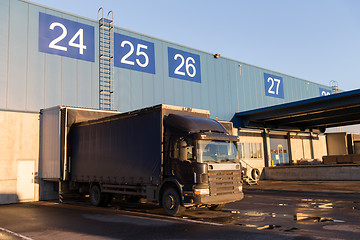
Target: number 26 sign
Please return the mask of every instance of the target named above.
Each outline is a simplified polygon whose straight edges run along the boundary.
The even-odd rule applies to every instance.
[[[199,55],[172,48],[168,47],[168,57],[169,73],[169,77],[171,77],[191,81],[201,83],[200,57]]]
[[[265,73],[264,74],[265,93],[266,97],[267,96],[279,98],[284,99],[283,79],[284,78],[277,76]]]

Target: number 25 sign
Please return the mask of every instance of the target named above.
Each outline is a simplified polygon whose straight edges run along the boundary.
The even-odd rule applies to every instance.
[[[155,74],[155,56],[154,43],[128,36],[123,35],[115,32],[114,39],[114,56],[115,54],[114,65],[117,67],[124,68],[137,71]]]
[[[39,51],[41,52],[53,54],[87,61],[94,62],[94,27],[92,26],[62,18],[39,12]]]

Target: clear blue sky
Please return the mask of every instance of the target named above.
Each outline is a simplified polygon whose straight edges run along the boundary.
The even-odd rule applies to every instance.
[[[114,21],[116,26],[211,53],[219,53],[225,57],[326,85],[332,80],[337,80],[340,90],[360,89],[360,1],[356,0],[220,0],[183,0],[179,1],[161,0],[31,0],[33,2],[96,20],[98,8],[103,7],[106,13],[111,9],[114,13]]]

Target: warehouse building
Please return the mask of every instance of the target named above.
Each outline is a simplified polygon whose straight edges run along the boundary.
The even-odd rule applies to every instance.
[[[98,19],[89,19],[21,0],[5,0],[0,2],[0,98],[0,186],[0,203],[9,203],[30,200],[39,200],[42,182],[39,138],[40,134],[40,110],[57,106],[69,106],[78,108],[114,110],[123,112],[159,104],[165,104],[210,110],[212,118],[230,122],[236,113],[331,94],[332,88],[298,78],[223,57],[214,53],[208,53],[127,30],[114,26],[111,13],[98,12]],[[241,130],[237,133],[243,137],[239,145],[242,158],[258,168],[268,165],[289,164],[289,147],[297,146],[293,154],[292,159],[313,158],[321,158],[326,152],[326,148],[315,154],[309,152],[311,139],[319,140],[314,145],[324,146],[325,137],[318,133],[296,133],[271,131],[268,135],[270,149],[269,154],[274,157],[265,163],[262,133],[256,130]]]

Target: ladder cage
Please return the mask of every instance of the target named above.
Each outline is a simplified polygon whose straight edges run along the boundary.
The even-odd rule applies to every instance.
[[[102,7],[98,10],[99,32],[99,108],[106,110],[114,110],[114,35],[113,12],[109,11],[106,17],[104,17],[104,11]]]

